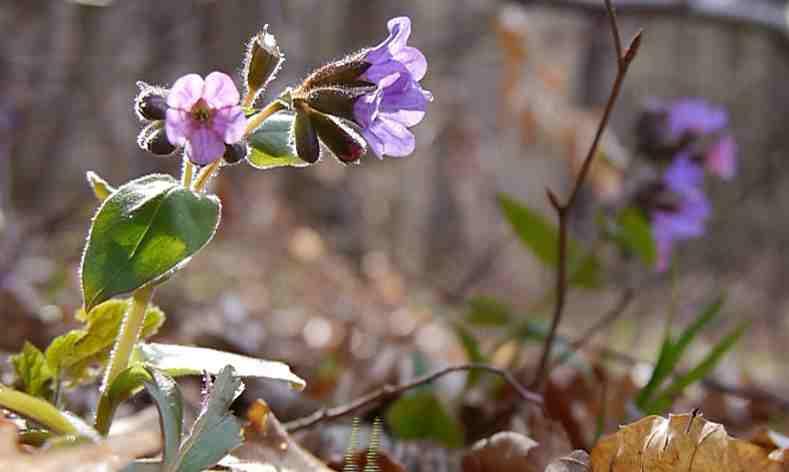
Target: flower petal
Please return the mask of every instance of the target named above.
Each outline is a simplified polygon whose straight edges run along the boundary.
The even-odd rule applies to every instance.
[[[412,47],[406,47],[393,55],[394,60],[404,65],[411,75],[414,81],[418,81],[422,80],[426,74],[427,68],[427,60],[423,53],[419,49]]]
[[[706,158],[706,165],[710,172],[726,180],[733,178],[736,173],[737,167],[737,162],[736,158],[737,148],[734,138],[730,135],[726,135],[717,142],[708,152]]]
[[[356,100],[354,104],[354,117],[356,122],[363,128],[367,128],[374,122],[377,117],[383,95],[383,90],[379,88],[375,91],[368,93]]]
[[[415,148],[415,137],[406,127],[401,124],[391,120],[380,118],[373,123],[369,129],[374,134],[383,142],[384,148],[382,154],[395,157],[403,157],[412,154]]]
[[[241,107],[236,105],[222,108],[216,111],[213,117],[211,128],[222,137],[225,143],[232,144],[239,142],[243,137],[245,131],[247,120]]]
[[[366,128],[362,130],[362,135],[369,146],[371,151],[380,159],[384,156],[384,144],[382,140],[372,132],[370,128]]]
[[[222,157],[225,151],[225,144],[220,135],[212,129],[204,127],[200,127],[193,132],[188,141],[186,147],[187,154],[192,162],[199,165],[206,165]]]
[[[411,33],[411,20],[407,17],[398,17],[390,20],[387,25],[389,30],[389,36],[382,43],[368,51],[365,60],[373,64],[389,61],[394,55],[402,50],[406,45]]]
[[[189,113],[180,109],[170,108],[166,112],[165,125],[165,129],[168,139],[173,145],[180,146],[184,145],[186,141],[192,133],[194,129],[194,124]]]
[[[669,108],[668,121],[669,133],[672,139],[676,140],[681,138],[685,133],[704,134],[716,132],[720,131],[728,126],[728,116],[726,112],[723,108],[712,105],[701,99],[684,99],[671,104]]]
[[[231,77],[224,73],[216,71],[209,74],[205,80],[205,85],[202,97],[211,108],[216,109],[239,104],[240,99],[240,95]]]
[[[183,110],[190,110],[195,103],[203,96],[204,83],[203,78],[196,74],[188,74],[176,80],[167,96],[167,104],[169,107],[176,108]]]

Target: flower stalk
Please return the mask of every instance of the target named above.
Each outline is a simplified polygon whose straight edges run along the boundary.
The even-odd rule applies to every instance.
[[[121,372],[127,368],[134,348],[138,341],[144,324],[146,310],[152,298],[154,286],[150,284],[136,290],[133,294],[130,306],[125,316],[108,364],[102,384],[100,403],[102,398],[108,395],[113,382]]]

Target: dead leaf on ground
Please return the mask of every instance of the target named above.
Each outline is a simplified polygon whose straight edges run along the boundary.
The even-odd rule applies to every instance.
[[[605,437],[596,445],[591,454],[592,472],[669,471],[707,472],[762,471],[768,472],[789,470],[789,464],[781,454],[772,454],[772,450],[753,443],[733,438],[728,435],[722,425],[707,421],[698,415],[685,414],[681,415],[670,415],[668,419],[656,416],[647,417],[621,428],[618,432]]]
[[[250,409],[247,415],[249,421],[244,430],[245,441],[243,445],[233,451],[233,457],[239,460],[232,465],[238,470],[257,470],[313,472],[335,472],[305,450],[289,436],[282,425],[270,410],[265,402],[261,400],[257,400]]]
[[[571,455],[554,461],[562,453],[557,453],[556,444],[549,443],[544,445],[520,433],[509,431],[504,431],[478,442],[464,455],[462,463],[464,472],[542,472],[552,465],[554,471],[572,471],[584,469],[563,468],[562,460],[572,460],[577,462],[578,458]],[[563,442],[566,446],[566,437]]]
[[[406,472],[406,469],[402,465],[397,462],[385,451],[378,450],[376,453],[376,471],[381,472]],[[353,454],[351,458],[351,464],[355,465],[356,469],[353,470],[363,471],[367,466],[368,450],[361,450]],[[329,466],[336,471],[342,471],[346,465],[345,462],[345,457],[342,460],[330,463]]]
[[[562,457],[551,462],[545,470],[545,472],[586,472],[590,470],[590,456],[586,451],[580,450],[576,450],[566,456]]]
[[[28,454],[20,452],[16,446],[16,427],[5,423],[0,423],[0,470],[13,471],[58,472],[66,471],[75,472],[108,472],[119,471],[136,458],[160,447],[160,437],[158,432],[145,431],[111,438],[95,443]]]

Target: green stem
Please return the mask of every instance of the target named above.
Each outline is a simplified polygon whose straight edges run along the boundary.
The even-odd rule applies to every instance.
[[[147,307],[152,297],[154,288],[151,284],[139,289],[134,292],[129,310],[126,314],[114,346],[101,388],[101,399],[109,394],[113,382],[121,372],[127,368],[134,348],[138,341],[143,327]],[[107,431],[111,422],[110,417],[106,422]]]
[[[0,407],[10,410],[34,421],[59,434],[80,434],[80,432],[71,421],[51,403],[24,393],[12,389],[4,385],[0,385]]]
[[[283,103],[277,100],[269,104],[258,113],[249,118],[247,124],[245,132],[245,136],[249,135],[257,129],[267,118],[276,113],[285,109],[287,107]]]
[[[181,182],[184,187],[189,188],[193,180],[194,166],[186,155],[184,155],[183,160]]]
[[[216,173],[219,168],[221,164],[221,159],[217,159],[208,165],[202,168],[199,172],[193,183],[192,188],[193,191],[198,192],[202,192],[212,176]]]

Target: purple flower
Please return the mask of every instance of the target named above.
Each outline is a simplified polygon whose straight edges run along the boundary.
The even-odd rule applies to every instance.
[[[695,238],[703,235],[705,230],[705,223],[710,213],[710,206],[706,197],[700,188],[703,181],[703,169],[690,160],[687,155],[680,154],[665,172],[661,182],[661,194],[658,198],[659,202],[652,206],[650,213],[653,235],[657,248],[657,270],[661,272],[668,268],[672,249],[675,242]]]
[[[238,90],[230,77],[226,74],[219,72],[212,72],[204,79],[196,74],[189,74],[177,79],[167,97],[166,130],[168,140],[174,145],[185,146],[187,155],[192,162],[199,165],[206,165],[222,157],[225,152],[225,145],[239,142],[243,137],[246,125],[246,120],[242,108],[238,105],[240,98]]]
[[[398,17],[388,21],[389,36],[385,41],[365,53],[364,61],[371,64],[361,78],[377,86],[375,90],[360,97],[354,104],[354,119],[362,127],[362,134],[375,154],[381,157],[386,155],[399,157],[411,154],[415,147],[415,137],[408,129],[421,122],[425,114],[427,105],[433,98],[431,93],[423,89],[419,83],[427,72],[427,59],[418,49],[406,45],[411,33],[411,20],[406,17]]]
[[[671,104],[668,108],[668,129],[671,139],[678,141],[686,135],[699,136],[723,131],[728,125],[728,116],[725,110],[721,107],[714,106],[701,99],[681,99]]]
[[[714,106],[700,99],[682,99],[670,105],[667,110],[667,131],[672,142],[681,142],[688,139],[692,140],[712,136],[716,139],[705,147],[698,157],[709,172],[727,180],[733,178],[736,172],[736,144],[733,137],[725,132],[728,125],[728,113],[721,107]]]

